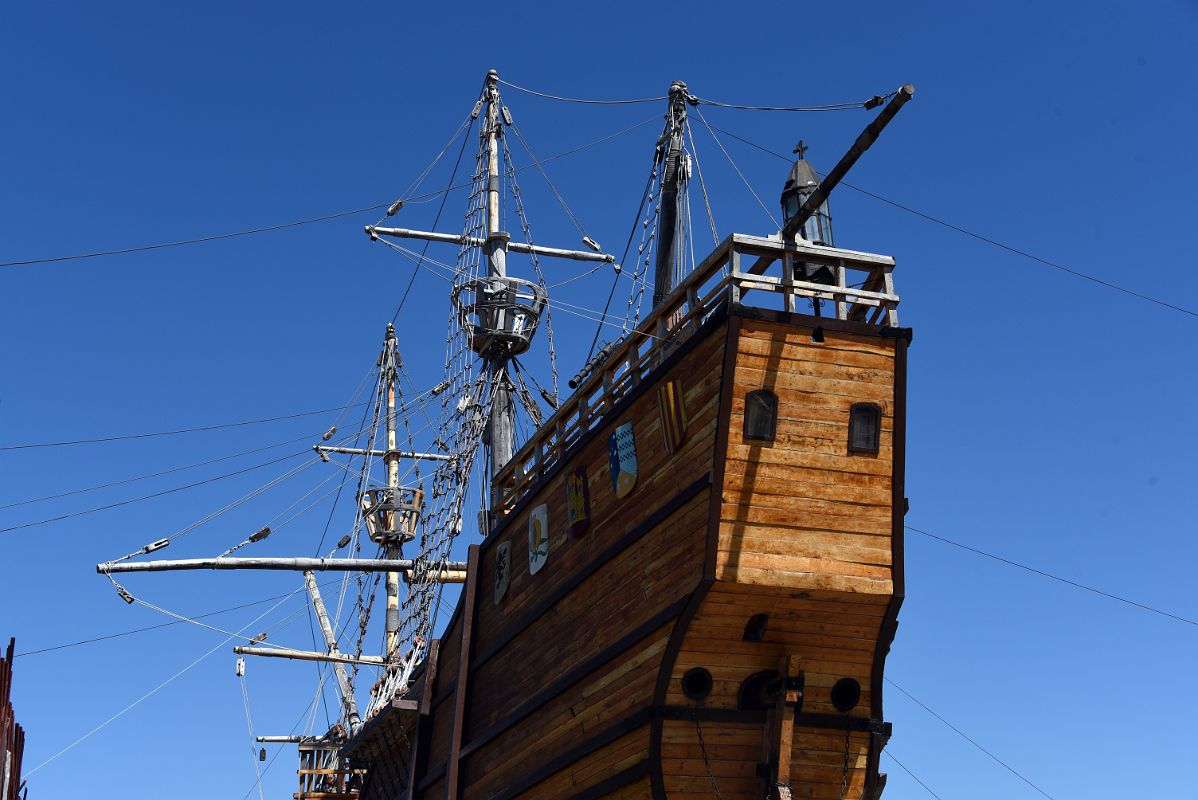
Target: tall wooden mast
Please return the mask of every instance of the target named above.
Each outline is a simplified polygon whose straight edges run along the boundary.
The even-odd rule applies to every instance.
[[[488,256],[488,276],[502,280],[506,278],[506,257],[509,234],[500,230],[500,189],[499,166],[500,104],[497,71],[490,70],[486,78],[484,92],[486,107],[482,134],[486,153],[487,172],[486,181],[486,249]],[[510,460],[515,450],[515,411],[508,372],[508,363],[512,354],[509,347],[491,347],[484,355],[485,368],[491,384],[492,399],[487,439],[489,449],[492,476],[496,475]],[[503,319],[496,319],[497,327],[503,327]],[[505,312],[496,310],[497,317]]]

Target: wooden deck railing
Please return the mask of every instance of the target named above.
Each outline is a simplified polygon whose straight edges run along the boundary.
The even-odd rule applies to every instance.
[[[344,765],[345,761],[338,756],[339,745],[301,744],[299,749],[300,767],[297,771],[299,778],[299,791],[293,795],[296,800],[357,800],[366,771],[361,769],[348,769],[341,766],[334,768],[327,768],[328,764]]]
[[[895,261],[890,257],[794,242],[785,244],[779,239],[735,234],[725,239],[634,331],[630,332],[526,443],[492,483],[492,509],[510,509],[563,454],[686,339],[690,337],[711,314],[725,304],[746,305],[796,312],[799,298],[831,304],[828,317],[897,327],[899,297],[895,294],[892,276]],[[795,263],[826,266],[835,280],[834,285],[795,280]],[[752,304],[744,302],[749,292],[758,292]]]

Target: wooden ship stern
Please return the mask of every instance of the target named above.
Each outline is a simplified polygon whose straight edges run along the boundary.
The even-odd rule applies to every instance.
[[[470,549],[465,589],[451,620],[404,701],[368,722],[361,737],[390,723],[392,748],[347,746],[349,762],[370,769],[362,797],[475,798],[726,797],[878,798],[884,782],[877,763],[891,729],[882,714],[882,674],[902,599],[903,434],[907,330],[898,327],[891,258],[776,238],[732,235],[668,295],[515,455],[493,481],[493,529]],[[813,301],[836,316],[797,313],[796,306]],[[806,279],[814,268],[824,268],[822,283]]]

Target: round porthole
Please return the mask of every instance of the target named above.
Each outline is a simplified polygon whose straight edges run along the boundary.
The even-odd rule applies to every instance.
[[[831,691],[831,702],[838,711],[846,712],[856,707],[860,700],[861,694],[861,688],[859,682],[852,678],[841,678],[833,687]]]
[[[707,669],[700,667],[689,669],[680,680],[684,695],[693,700],[703,700],[709,695],[713,687],[713,679],[711,674]]]

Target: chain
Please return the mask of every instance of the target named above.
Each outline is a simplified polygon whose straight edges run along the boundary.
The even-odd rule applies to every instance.
[[[715,796],[718,800],[722,800],[722,796],[711,768],[704,740],[701,726],[697,714],[692,714],[698,737],[698,741],[705,768]]]
[[[840,800],[845,800],[848,790],[850,747],[850,732],[846,723],[844,745],[844,757],[842,782],[840,796]]]

